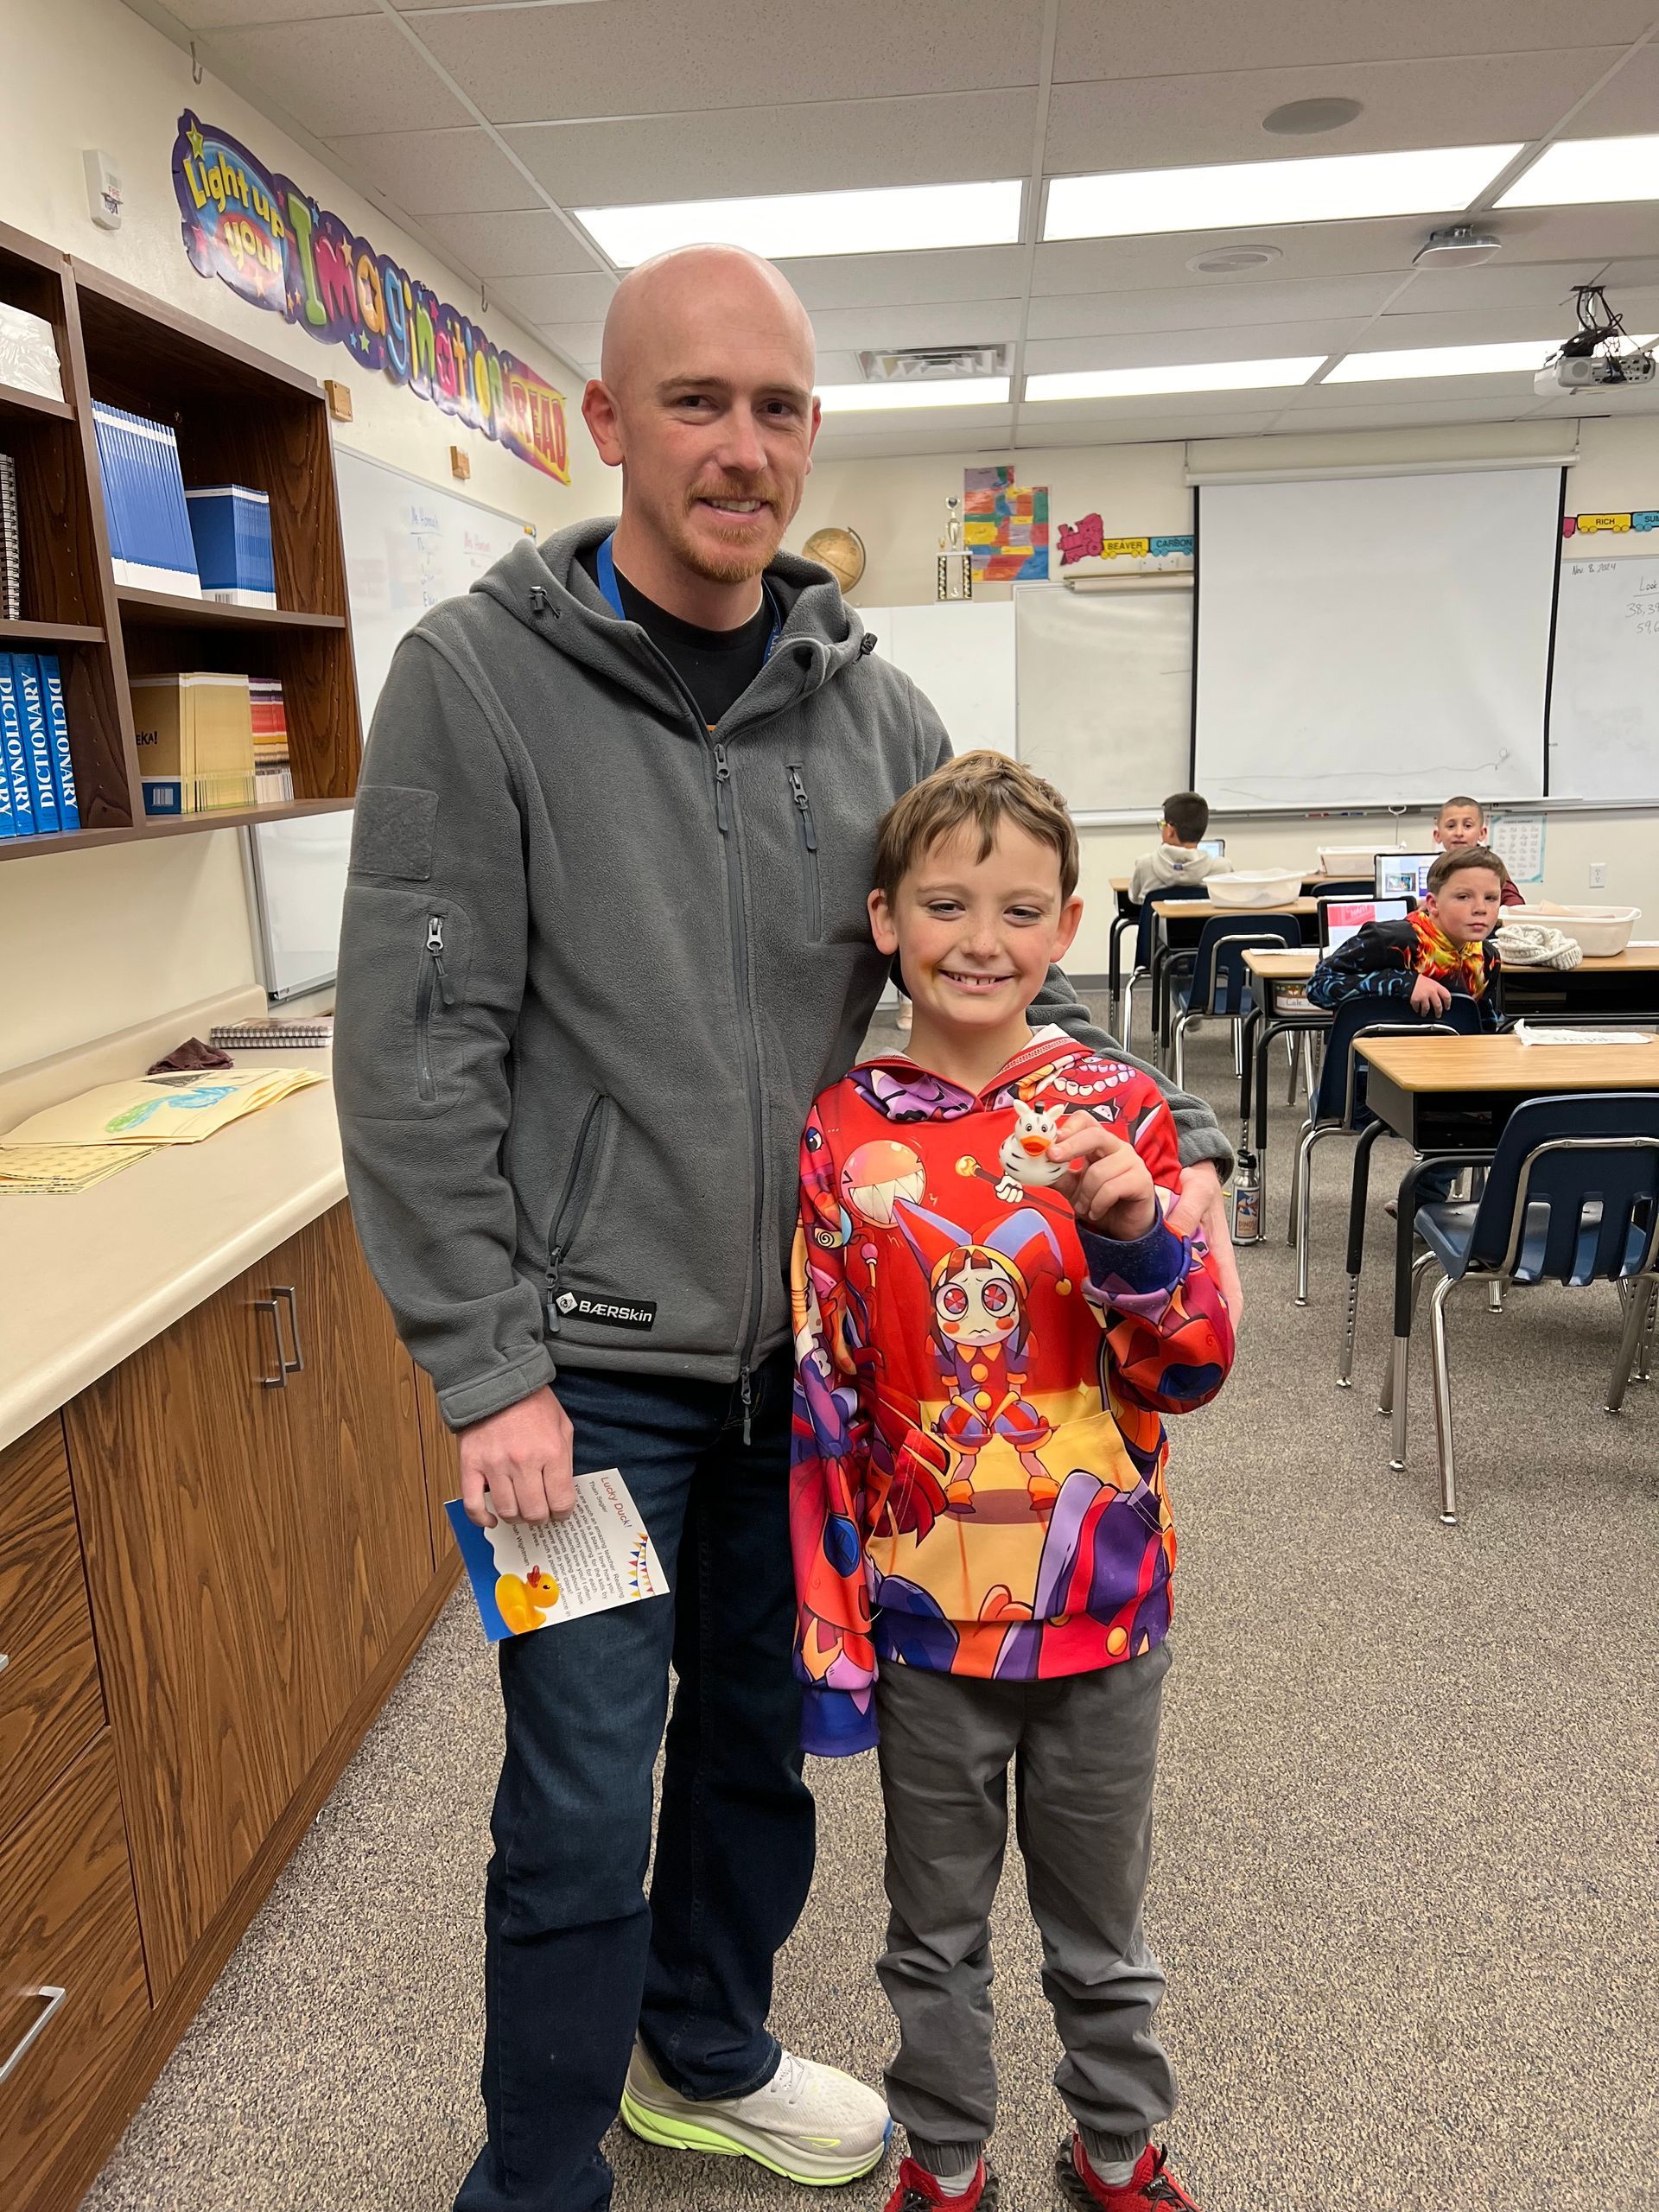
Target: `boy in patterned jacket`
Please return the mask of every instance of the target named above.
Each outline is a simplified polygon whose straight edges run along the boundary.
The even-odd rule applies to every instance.
[[[1006,1845],[1007,1768],[1019,1776],[1018,1834],[1065,2057],[1055,2081],[1075,2122],[1056,2160],[1062,2196],[1087,2212],[1147,2212],[1192,2204],[1149,2138],[1173,2107],[1173,2076],[1150,2027],[1164,1984],[1141,1924],[1175,1541],[1165,1484],[1164,1414],[1202,1405],[1218,1390],[1232,1360],[1232,1325],[1200,1246],[1164,1225],[1179,1179],[1174,1128],[1151,1080],[1025,1018],[1051,962],[1064,957],[1081,918],[1076,831],[1052,787],[998,753],[956,759],[900,799],[880,825],[870,912],[877,945],[899,957],[915,1013],[910,1051],[867,1059],[817,1098],[804,1135],[793,1283],[797,1368],[791,1510],[807,1750],[832,1757],[880,1745],[891,1916],[880,1974],[900,2029],[886,2091],[910,2145],[886,2212],[993,2212],[999,2183],[983,2153],[995,2117],[988,1915]]]

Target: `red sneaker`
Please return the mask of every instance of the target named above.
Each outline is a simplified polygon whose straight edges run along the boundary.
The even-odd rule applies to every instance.
[[[1080,2212],[1159,2212],[1159,2208],[1186,2208],[1186,2212],[1199,2212],[1194,2201],[1167,2170],[1166,2151],[1148,2145],[1142,2152],[1128,2183],[1110,2186],[1099,2179],[1090,2165],[1079,2136],[1075,2134],[1060,2144],[1056,2160],[1056,2177],[1062,2196]]]
[[[950,2212],[995,2212],[1000,2199],[1000,2180],[986,2161],[981,2159],[973,2181],[965,2193],[949,2197],[942,2191],[937,2178],[908,2157],[900,2163],[897,2185],[883,2212],[936,2212],[936,2208],[949,2207]]]

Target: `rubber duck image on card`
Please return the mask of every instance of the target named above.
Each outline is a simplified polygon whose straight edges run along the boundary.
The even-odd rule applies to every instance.
[[[491,1529],[476,1528],[458,1500],[446,1504],[487,1637],[491,1643],[667,1592],[668,1585],[651,1539],[620,1471],[613,1469],[575,1478],[576,1508],[563,1520],[532,1522],[499,1521]]]

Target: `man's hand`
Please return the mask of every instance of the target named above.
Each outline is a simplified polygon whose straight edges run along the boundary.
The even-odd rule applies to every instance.
[[[1183,1169],[1179,1199],[1166,1217],[1166,1225],[1176,1234],[1185,1236],[1202,1227],[1216,1281],[1236,1330],[1243,1313],[1243,1293],[1231,1237],[1226,1198],[1214,1163],[1205,1160]]]
[[[1047,1154],[1051,1160],[1071,1164],[1076,1173],[1065,1187],[1079,1220],[1103,1235],[1126,1243],[1145,1236],[1158,1221],[1158,1205],[1151,1173],[1133,1145],[1112,1134],[1092,1116],[1079,1110],[1070,1115]]]
[[[572,1425],[551,1389],[544,1389],[462,1431],[459,1437],[462,1504],[471,1522],[481,1528],[494,1526],[498,1519],[538,1522],[567,1516],[577,1503],[572,1475]]]
[[[1410,996],[1410,1004],[1419,1014],[1432,1018],[1439,1016],[1449,1008],[1452,995],[1450,989],[1430,976],[1420,976],[1414,985]]]

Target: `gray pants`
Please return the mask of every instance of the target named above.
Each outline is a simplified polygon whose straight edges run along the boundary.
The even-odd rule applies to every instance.
[[[1016,1833],[1044,1955],[1043,1983],[1065,2053],[1054,2081],[1094,2157],[1133,2159],[1175,2103],[1173,2070],[1150,2026],[1166,1984],[1141,1929],[1162,1686],[1171,1660],[1166,1642],[1139,1658],[1088,1673],[1036,1682],[991,1681],[885,1664],[877,1684],[891,1922],[878,1972],[899,2023],[900,2046],[885,2076],[888,2105],[918,2153],[927,2145],[945,2151],[934,2170],[955,2171],[990,2134],[996,2109],[988,1915],[1006,1853],[1007,1766],[1013,1760],[1017,1784]]]

